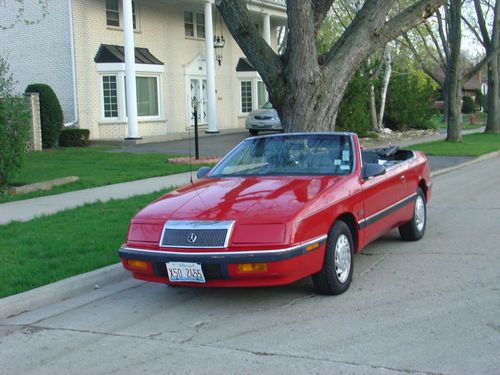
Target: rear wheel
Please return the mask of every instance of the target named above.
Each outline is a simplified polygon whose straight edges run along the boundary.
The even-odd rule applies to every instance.
[[[411,220],[403,225],[399,227],[399,230],[401,238],[406,241],[416,241],[421,239],[424,235],[426,227],[426,207],[425,196],[422,189],[419,187],[416,192],[417,196],[416,197],[413,215]]]
[[[253,129],[249,129],[249,133],[253,136],[259,135],[258,134],[258,130]]]
[[[353,262],[354,248],[352,235],[350,230],[346,223],[342,221],[336,221],[330,230],[327,238],[324,261],[321,271],[312,276],[315,289],[320,293],[334,295],[343,293],[348,289],[352,280],[353,270]]]

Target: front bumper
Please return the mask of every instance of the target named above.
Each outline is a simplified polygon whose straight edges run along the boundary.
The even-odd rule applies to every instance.
[[[237,251],[190,251],[150,250],[123,246],[117,251],[125,268],[132,272],[134,277],[141,280],[171,284],[166,271],[166,262],[189,262],[201,264],[206,280],[204,284],[181,282],[171,283],[178,285],[203,286],[265,286],[286,284],[318,272],[322,266],[326,239],[325,235],[295,246],[286,248],[269,250]],[[268,263],[267,271],[247,273],[238,272],[237,265],[242,263]],[[127,260],[138,260],[148,262],[149,266],[147,270],[137,270],[129,267]]]

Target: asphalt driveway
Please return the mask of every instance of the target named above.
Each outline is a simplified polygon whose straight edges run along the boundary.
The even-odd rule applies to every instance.
[[[221,134],[205,135],[199,139],[200,156],[212,156],[221,157],[225,155],[239,143],[250,136],[247,131],[243,132],[228,134]],[[129,145],[109,151],[112,152],[151,153],[152,152],[157,153],[170,154],[189,155],[190,143],[191,145],[191,154],[194,155],[194,138],[190,139],[164,142],[133,145]],[[430,156],[429,158],[431,171],[441,169],[460,164],[473,159],[470,157],[444,157]],[[415,139],[415,143],[421,141]]]

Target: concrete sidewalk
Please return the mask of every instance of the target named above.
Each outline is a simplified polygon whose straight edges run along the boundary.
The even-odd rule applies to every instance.
[[[0,225],[8,223],[12,221],[28,221],[39,216],[52,214],[64,210],[81,206],[87,203],[93,203],[99,201],[107,201],[113,199],[123,199],[138,195],[150,193],[171,187],[183,185],[189,182],[190,178],[190,172],[185,173],[121,183],[49,196],[0,204]],[[197,173],[193,170],[193,179]]]

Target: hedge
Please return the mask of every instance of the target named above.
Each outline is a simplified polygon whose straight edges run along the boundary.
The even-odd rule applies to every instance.
[[[72,128],[70,129],[63,129],[59,137],[59,146],[64,147],[86,147],[90,145],[89,137],[90,133],[89,129],[76,129]]]
[[[63,127],[63,114],[61,106],[57,97],[51,87],[45,84],[30,84],[25,91],[27,93],[39,93],[40,103],[40,113],[42,137],[42,146],[45,148],[49,148],[57,146],[59,135]]]

